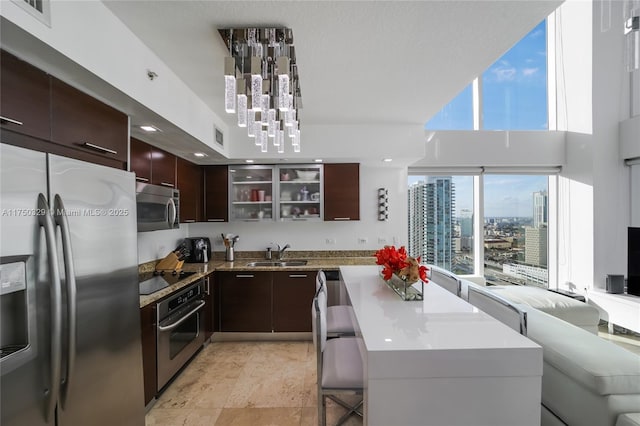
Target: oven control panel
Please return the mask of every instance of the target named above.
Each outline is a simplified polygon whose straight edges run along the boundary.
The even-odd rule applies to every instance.
[[[158,318],[161,319],[165,318],[184,307],[190,304],[194,301],[202,299],[204,294],[204,281],[202,279],[169,296],[167,299],[163,300],[157,304],[157,310]]]

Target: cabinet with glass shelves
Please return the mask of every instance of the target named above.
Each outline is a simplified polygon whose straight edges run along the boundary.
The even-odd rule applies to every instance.
[[[277,191],[276,220],[285,221],[310,220],[308,221],[322,220],[323,216],[323,170],[322,165],[317,164],[313,165],[296,165],[278,166],[276,172],[276,187]]]
[[[274,166],[250,165],[246,166],[242,165],[234,166],[229,165],[229,196],[231,201],[229,204],[229,212],[230,220],[235,221],[273,221],[274,217],[274,211],[273,180]]]

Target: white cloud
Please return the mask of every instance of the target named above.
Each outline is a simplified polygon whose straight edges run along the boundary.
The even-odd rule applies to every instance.
[[[532,76],[538,72],[539,70],[539,68],[535,67],[537,68],[523,68],[522,71],[523,76],[528,77],[528,76]]]
[[[512,81],[515,79],[517,72],[516,68],[511,66],[506,65],[502,65],[494,68],[490,71],[496,76],[497,81]]]

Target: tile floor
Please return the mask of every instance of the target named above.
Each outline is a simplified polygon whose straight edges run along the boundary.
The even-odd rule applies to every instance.
[[[281,426],[296,425],[317,426],[316,383],[316,370],[315,351],[312,342],[215,342],[206,346],[161,396],[146,416],[146,425],[187,426]],[[640,335],[629,333],[608,334],[606,323],[600,327],[599,336],[640,355]],[[327,423],[332,424],[346,411],[329,400],[327,412]],[[362,425],[362,419],[352,416],[345,425],[351,426]]]
[[[164,392],[146,416],[146,425],[231,426],[260,426],[317,425],[316,384],[316,370],[315,351],[312,342],[217,342],[207,345],[181,374]],[[328,401],[327,421],[330,425],[345,412],[343,408]],[[345,425],[362,425],[362,420],[353,415]]]

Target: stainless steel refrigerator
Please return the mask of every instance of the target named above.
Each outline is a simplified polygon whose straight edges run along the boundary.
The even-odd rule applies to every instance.
[[[5,426],[29,426],[48,425],[71,426],[144,425],[144,406],[137,265],[137,249],[135,181],[132,173],[0,143],[0,351],[0,425]]]

